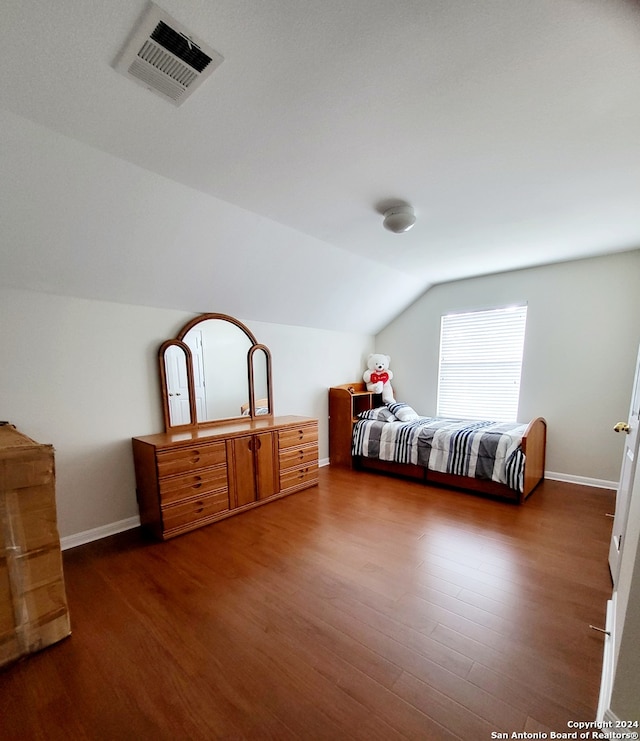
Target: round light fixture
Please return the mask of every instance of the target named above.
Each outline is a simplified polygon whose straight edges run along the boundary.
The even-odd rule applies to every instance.
[[[395,206],[388,209],[384,212],[384,217],[383,224],[385,228],[394,233],[403,233],[411,229],[414,225],[416,221],[414,210],[411,206]]]

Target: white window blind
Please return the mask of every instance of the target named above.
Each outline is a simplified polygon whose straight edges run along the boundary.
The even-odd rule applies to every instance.
[[[442,316],[437,414],[444,417],[506,421],[517,421],[527,305],[463,313]]]

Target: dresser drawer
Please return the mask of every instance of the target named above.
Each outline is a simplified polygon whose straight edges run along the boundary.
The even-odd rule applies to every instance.
[[[301,467],[306,464],[317,463],[318,459],[318,445],[312,445],[293,447],[282,450],[279,455],[279,463],[281,471],[292,467]]]
[[[159,479],[159,485],[161,500],[163,505],[197,495],[205,495],[214,491],[227,488],[227,468],[225,464],[211,469],[207,469],[183,475]]]
[[[195,468],[205,468],[215,466],[226,462],[226,447],[223,441],[204,445],[188,447],[159,452],[157,458],[158,475],[162,477],[191,471]]]
[[[282,449],[303,444],[313,443],[318,441],[318,429],[317,424],[310,424],[282,430],[279,431],[279,448]]]
[[[188,502],[167,506],[162,508],[163,530],[167,531],[193,524],[219,513],[229,509],[228,493],[224,491],[195,499]]]
[[[318,467],[316,463],[306,466],[281,470],[280,477],[280,486],[282,492],[288,489],[311,485],[318,482]]]

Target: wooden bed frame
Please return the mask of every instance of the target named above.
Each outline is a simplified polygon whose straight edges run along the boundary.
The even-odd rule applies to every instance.
[[[353,429],[360,411],[384,405],[380,396],[367,391],[364,383],[359,382],[330,388],[329,393],[329,437],[331,465],[340,465],[407,477],[435,484],[448,486],[506,499],[519,503],[523,502],[544,478],[547,422],[540,416],[529,423],[522,440],[522,448],[525,455],[524,482],[523,493],[518,492],[503,484],[486,480],[431,471],[425,467],[412,464],[404,464],[351,455],[351,444]]]

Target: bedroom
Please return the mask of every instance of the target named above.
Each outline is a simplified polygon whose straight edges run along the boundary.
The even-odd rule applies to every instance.
[[[320,461],[327,460],[326,388],[360,378],[367,353],[375,349],[391,354],[398,393],[426,413],[434,407],[438,322],[443,311],[526,300],[530,309],[521,402],[523,416],[544,415],[549,422],[547,471],[563,480],[614,486],[619,474],[621,447],[610,426],[627,414],[639,329],[640,230],[637,221],[637,143],[616,118],[618,149],[602,165],[608,172],[600,188],[579,189],[580,171],[563,187],[575,189],[584,202],[577,221],[587,219],[588,241],[557,263],[554,251],[565,240],[560,236],[527,266],[500,266],[491,252],[484,252],[489,275],[442,279],[427,291],[409,272],[345,250],[237,206],[109,153],[105,130],[96,129],[103,142],[82,138],[79,119],[92,113],[45,90],[54,81],[34,67],[29,73],[42,87],[4,90],[0,121],[3,130],[1,199],[3,224],[1,310],[1,414],[33,438],[56,447],[59,528],[65,548],[136,525],[137,512],[130,438],[162,429],[156,362],[157,346],[198,311],[222,311],[241,318],[273,353],[276,413],[308,415],[320,419]],[[124,10],[104,53],[107,83],[146,119],[166,112],[163,101],[141,102],[136,87],[117,77],[108,65],[143,5]],[[383,235],[379,215],[351,198],[335,218],[348,219],[350,208],[369,224],[366,239],[391,236],[378,250],[394,250],[429,220],[426,215],[407,236]],[[207,279],[200,288],[174,280],[174,254]],[[3,49],[10,52],[25,34],[15,2]],[[552,204],[539,202],[540,221],[551,221],[562,191],[544,182]],[[191,244],[214,240],[233,248],[194,253]],[[259,173],[253,173],[256,192],[266,187]],[[77,67],[72,67],[76,85],[86,85]],[[385,188],[399,175],[386,169]],[[630,95],[629,117],[639,96]],[[53,8],[48,22],[59,29]],[[172,3],[173,15],[179,15],[181,3]],[[102,101],[87,98],[100,110]],[[287,265],[273,274],[272,265]],[[188,102],[178,113],[188,115]],[[145,126],[134,127],[140,138]]]

